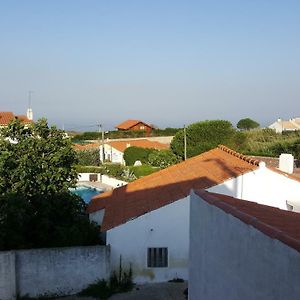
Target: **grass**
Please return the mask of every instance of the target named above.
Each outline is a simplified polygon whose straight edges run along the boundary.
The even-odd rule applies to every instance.
[[[146,165],[136,166],[132,166],[131,165],[130,170],[133,171],[134,175],[138,178],[149,175],[160,170],[159,168],[148,165],[144,164]]]

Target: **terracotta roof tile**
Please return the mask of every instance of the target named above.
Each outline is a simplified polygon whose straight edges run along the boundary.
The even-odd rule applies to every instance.
[[[128,120],[127,120],[116,126],[115,127],[115,128],[120,129],[127,130],[140,123],[142,123],[147,126],[152,128],[154,127],[144,122],[139,120],[134,120],[130,119]]]
[[[236,217],[245,223],[250,225],[272,238],[280,241],[300,252],[300,214],[295,212],[287,211],[273,207],[259,204],[254,202],[243,200],[220,194],[212,193],[203,190],[199,190],[194,192],[199,195],[202,199],[211,204]]]
[[[12,121],[17,118],[18,119],[22,122],[25,123],[32,123],[32,120],[30,120],[24,115],[15,115],[11,112],[0,112],[0,125],[7,125]]]
[[[169,145],[161,143],[154,141],[150,141],[146,139],[139,139],[137,140],[133,140],[113,141],[106,141],[105,144],[110,146],[121,152],[124,152],[126,148],[133,146],[137,147],[146,148],[158,149],[159,150],[164,149],[168,149]],[[95,148],[99,148],[99,143],[94,143],[90,144],[83,145],[77,144],[75,144],[74,147],[77,150],[86,150]]]
[[[105,213],[101,231],[105,231],[126,222],[132,218],[137,217],[145,213],[145,207],[147,212],[151,211],[183,198],[189,195],[191,189],[205,189],[247,172],[257,169],[259,164],[249,163],[245,157],[241,160],[236,153],[231,153],[228,148],[220,147],[222,148],[216,148],[178,164],[139,179],[125,186],[120,187],[112,191],[100,195],[93,198],[88,207],[88,212],[91,213],[101,209],[105,206]],[[127,203],[134,203],[134,205],[129,204]]]

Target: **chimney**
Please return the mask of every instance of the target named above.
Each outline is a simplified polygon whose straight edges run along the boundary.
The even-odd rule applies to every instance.
[[[278,117],[277,122],[281,122],[282,121],[280,117],[279,119]]]
[[[130,143],[127,143],[126,145],[126,149],[127,148],[131,146]]]
[[[294,165],[294,158],[292,154],[281,154],[279,158],[279,170],[283,171],[284,172],[291,174],[293,173]]]

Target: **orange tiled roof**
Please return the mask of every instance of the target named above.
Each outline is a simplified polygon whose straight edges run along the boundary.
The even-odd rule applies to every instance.
[[[76,149],[74,150],[87,150],[95,148],[99,148],[99,143],[91,143],[89,144],[82,145],[80,144],[75,144],[72,146]]]
[[[11,112],[0,112],[0,124],[2,125],[6,125],[12,121],[13,119],[14,121],[14,114]]]
[[[111,141],[105,144],[108,144],[112,146],[114,148],[120,151],[120,152],[124,152],[126,148],[133,146],[137,147],[146,148],[151,148],[160,150],[161,149],[168,149],[169,147],[169,145],[154,141],[150,141],[146,139],[141,139],[137,140],[133,140],[115,141]]]
[[[26,123],[32,123],[32,120],[28,119],[26,115],[16,115],[15,117],[21,121],[21,122]]]
[[[211,204],[236,217],[245,223],[251,225],[260,231],[274,239],[276,239],[284,243],[300,252],[300,214],[295,212],[287,211],[249,201],[238,199],[228,196],[219,194],[211,193],[202,190],[196,192],[202,199]]]
[[[113,141],[105,142],[106,145],[109,145],[114,148],[121,152],[124,152],[127,147],[134,146],[144,148],[151,148],[160,150],[161,149],[168,149],[169,145],[161,143],[154,141],[150,141],[146,139],[140,139],[138,140],[133,140]],[[99,143],[93,143],[84,145],[76,144],[75,143],[74,148],[77,150],[86,150],[94,148],[99,148]]]
[[[152,126],[148,124],[145,123],[145,122],[138,120],[134,120],[130,119],[128,120],[127,120],[116,126],[115,127],[115,128],[120,129],[127,130],[140,123],[142,123],[147,126],[152,128]]]
[[[18,119],[22,122],[25,123],[30,123],[33,122],[26,117],[28,116],[22,115],[16,115],[16,116],[11,112],[0,112],[0,125],[7,125],[12,121],[17,118]]]
[[[229,179],[258,168],[258,161],[235,152],[223,146],[221,146],[180,163],[134,181],[125,186],[116,189],[102,194],[93,198],[88,207],[88,212],[91,213],[105,208],[105,213],[101,230],[105,231],[128,221],[129,220],[188,196],[191,189],[205,189],[223,182]]]

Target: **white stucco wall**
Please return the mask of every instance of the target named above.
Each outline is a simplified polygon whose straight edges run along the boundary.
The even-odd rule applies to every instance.
[[[119,187],[125,185],[127,185],[128,182],[124,181],[111,177],[110,177],[106,175],[101,175],[100,177],[100,181],[105,184],[110,186],[114,188]]]
[[[123,165],[125,165],[125,162],[123,158],[123,152],[120,151],[114,148],[108,144],[104,144],[104,155],[105,160],[109,160],[114,163],[119,163]],[[103,157],[102,159],[103,154],[102,149],[102,144],[100,147],[100,160],[103,161]]]
[[[189,198],[184,198],[154,211],[150,212],[119,226],[107,231],[107,244],[111,245],[111,257],[112,269],[118,270],[120,254],[124,263],[124,268],[128,268],[131,262],[135,282],[139,283],[148,282],[160,282],[167,281],[174,278],[180,278],[187,279],[188,275],[188,264],[189,224],[188,220],[189,216]],[[168,247],[169,263],[168,268],[147,268],[147,247]]]
[[[110,249],[106,246],[91,246],[87,247],[75,247],[21,250],[6,252],[0,252],[0,300],[12,300],[13,296],[18,294],[22,296],[28,295],[32,297],[36,297],[42,295],[65,295],[77,293],[90,284],[102,278],[108,279],[110,272]]]
[[[236,178],[227,181],[219,185],[208,189],[208,191],[224,194],[251,201],[287,210],[286,201],[291,200],[295,203],[299,202],[300,206],[300,182],[292,179],[286,176],[273,171],[265,167],[260,167],[256,170],[245,174]]]
[[[191,200],[190,253],[189,286],[189,300],[203,299],[208,300],[221,300],[225,299],[236,300],[296,300],[300,299],[300,253],[277,240],[270,238],[253,227],[246,224],[231,215],[226,213],[220,209],[205,202],[196,195],[192,195]]]

